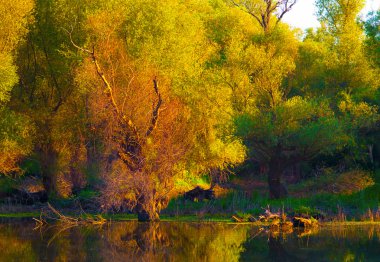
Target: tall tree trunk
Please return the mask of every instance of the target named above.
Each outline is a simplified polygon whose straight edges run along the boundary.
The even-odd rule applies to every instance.
[[[273,157],[270,162],[269,165],[268,178],[268,182],[270,194],[270,198],[275,199],[277,199],[282,198],[287,196],[287,191],[283,184],[281,182],[281,178],[284,170],[286,166],[284,161],[280,159],[282,158]]]
[[[40,153],[41,153],[40,159],[41,163],[41,171],[43,183],[45,189],[48,195],[53,192],[55,191],[55,175],[58,157],[58,156],[57,152],[53,149],[52,145],[48,143],[48,144],[43,145],[43,147]]]
[[[55,178],[58,159],[58,154],[53,147],[51,135],[52,126],[51,119],[46,119],[41,125],[39,128],[41,143],[38,145],[37,150],[39,153],[39,158],[41,166],[41,170],[42,180],[44,187],[48,195],[55,191]]]
[[[160,219],[159,214],[161,210],[162,204],[160,200],[153,197],[145,196],[147,195],[142,195],[139,200],[137,205],[135,209],[138,216],[138,221],[142,222],[159,221]]]

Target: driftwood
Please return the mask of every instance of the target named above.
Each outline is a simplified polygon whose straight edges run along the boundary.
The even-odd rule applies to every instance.
[[[235,222],[258,222],[256,221],[265,222],[269,222],[272,224],[279,224],[286,221],[286,216],[283,212],[282,216],[278,211],[278,213],[274,213],[270,211],[270,207],[269,206],[266,208],[261,208],[265,210],[264,214],[259,216],[257,220],[254,216],[250,215],[245,218],[242,218],[237,215],[233,215],[232,218]]]
[[[310,218],[299,217],[295,217],[294,216],[293,221],[294,226],[299,227],[303,227],[307,228],[317,226],[318,224],[312,217]]]
[[[261,208],[265,210],[264,214],[259,216],[259,220],[263,222],[266,222],[276,220],[280,220],[280,216],[281,217],[279,212],[277,213],[272,213],[270,210],[270,208],[268,204],[267,208]]]
[[[234,215],[233,214],[232,219],[236,222],[241,223],[245,221],[243,219],[238,217]]]
[[[271,230],[279,231],[280,229],[282,232],[286,231],[292,231],[293,227],[300,227],[309,228],[318,226],[318,222],[312,217],[306,217],[296,216],[289,219],[283,210],[280,212],[272,212],[269,206],[266,208],[261,208],[266,211],[261,215],[260,215],[258,221],[254,216],[249,216],[246,218],[242,218],[237,215],[232,215],[232,220],[239,223],[244,222],[255,222],[257,221],[269,223],[269,226]]]
[[[48,206],[53,216],[50,215],[46,212],[42,212],[39,219],[37,218],[33,218],[36,222],[36,228],[41,227],[44,225],[48,224],[48,220],[53,220],[58,221],[61,223],[65,223],[63,224],[71,226],[83,225],[102,225],[108,221],[100,215],[92,215],[86,214],[82,209],[82,215],[75,217],[64,215],[61,213],[51,205],[48,202]]]

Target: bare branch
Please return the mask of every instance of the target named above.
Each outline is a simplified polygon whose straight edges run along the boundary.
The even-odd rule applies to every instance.
[[[248,1],[248,2],[243,0],[239,1],[233,0],[229,0],[234,6],[239,8],[253,17],[260,25],[264,30],[265,33],[269,32],[270,25],[270,21],[273,13],[280,9],[279,13],[277,16],[277,20],[274,27],[276,27],[286,13],[290,11],[295,4],[296,4],[297,0],[283,0],[279,1],[267,0],[263,0],[264,4],[265,4],[265,8],[260,8],[252,3]]]
[[[100,66],[95,55],[95,49],[94,45],[91,50],[81,47],[74,42],[72,38],[72,36],[73,28],[71,32],[67,31],[69,30],[64,29],[69,35],[72,45],[79,50],[88,54],[89,54],[95,66],[97,74],[101,79],[107,89],[107,94],[111,100],[111,102],[118,117],[119,116],[120,118],[120,111],[114,97],[112,86],[110,84],[102,71]]]
[[[102,70],[98,62],[97,58],[95,54],[95,49],[94,45],[91,50],[83,48],[78,45],[73,41],[72,36],[72,31],[70,32],[66,30],[69,33],[71,44],[79,50],[88,54],[95,66],[96,72],[97,74],[104,84],[106,88],[106,93],[111,105],[118,120],[120,130],[117,130],[116,134],[113,139],[117,142],[118,146],[118,154],[121,160],[128,166],[130,170],[136,170],[140,167],[141,157],[139,156],[141,148],[141,143],[137,128],[133,121],[120,111],[115,99],[113,89],[110,83],[107,79]],[[158,118],[158,110],[162,100],[157,88],[155,87],[157,93],[159,97],[159,103],[154,112],[152,122],[152,128],[150,132],[153,130]]]
[[[89,50],[81,47],[74,42],[72,38],[73,27],[72,26],[71,31],[66,30],[68,29],[63,28],[63,30],[67,32],[69,36],[71,44],[76,48],[86,53],[91,54],[93,53]]]
[[[151,124],[146,133],[146,137],[150,135],[155,128],[157,124],[159,113],[159,112],[162,102],[161,94],[160,93],[158,87],[157,79],[155,78],[154,77],[153,84],[155,92],[158,97],[158,101],[153,111],[151,120]]]
[[[283,7],[279,15],[277,20],[276,25],[280,22],[284,15],[290,11],[297,2],[297,0],[286,0],[282,1],[283,3]],[[291,3],[290,4],[290,5],[287,4]]]
[[[242,4],[237,2],[233,0],[231,0],[231,3],[236,7],[242,10],[250,15],[259,23],[261,27],[264,27],[264,25],[260,17],[253,12],[253,7],[248,5],[246,2]],[[241,7],[243,6],[244,8]]]

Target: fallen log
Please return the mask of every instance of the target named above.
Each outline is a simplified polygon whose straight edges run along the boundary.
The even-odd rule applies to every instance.
[[[274,213],[270,211],[270,208],[268,204],[267,208],[263,208],[261,209],[265,210],[264,214],[259,216],[259,220],[263,222],[265,222],[275,220],[280,220],[280,214],[278,213]]]
[[[232,219],[236,222],[240,223],[244,222],[244,220],[234,215],[233,214]]]
[[[37,227],[44,226],[42,225],[48,224],[47,220],[53,220],[58,221],[65,224],[74,226],[79,225],[86,225],[90,224],[95,225],[101,225],[107,222],[107,220],[100,215],[91,215],[87,214],[82,210],[83,214],[77,217],[67,216],[69,215],[64,215],[56,209],[49,203],[48,202],[48,207],[52,213],[53,217],[46,212],[42,212],[39,219],[35,218],[33,218],[36,222]]]

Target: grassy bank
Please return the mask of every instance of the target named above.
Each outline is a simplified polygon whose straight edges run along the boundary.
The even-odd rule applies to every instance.
[[[263,208],[269,207],[273,212],[282,211],[290,215],[299,214],[305,214],[322,217],[324,221],[344,222],[349,221],[380,221],[380,170],[371,176],[375,184],[353,193],[331,193],[323,189],[334,183],[335,177],[330,175],[319,179],[310,179],[289,187],[290,198],[274,200],[268,198],[267,190],[258,188],[259,183],[266,185],[261,181],[250,181],[253,188],[237,188],[226,190],[224,194],[217,195],[216,199],[198,202],[185,201],[182,196],[171,200],[167,208],[161,212],[161,221],[207,221],[230,222],[233,214],[243,218],[250,215],[257,217],[264,212]],[[67,199],[50,198],[50,203],[55,207],[65,213],[73,215],[81,213],[78,204],[88,213],[96,213],[99,208],[92,208],[98,193],[93,191],[83,190],[78,196]],[[31,205],[14,205],[4,202],[0,207],[0,218],[9,218],[38,217],[42,208],[46,208],[45,204]],[[135,220],[136,216],[132,214],[103,214],[104,218],[117,221]],[[4,183],[0,186],[5,190],[8,184]]]
[[[289,187],[290,197],[276,200],[269,199],[268,195],[254,188],[249,192],[236,190],[231,191],[224,196],[213,200],[198,202],[194,202],[186,201],[181,197],[172,200],[169,205],[162,213],[172,216],[195,215],[201,218],[207,215],[212,215],[226,217],[230,217],[235,214],[239,215],[242,217],[249,214],[255,216],[262,214],[265,208],[269,206],[272,211],[284,210],[287,214],[301,214],[318,215],[322,217],[327,221],[371,221],[380,220],[380,173],[378,170],[372,177],[373,181],[372,185],[356,192],[345,193],[331,193],[323,189],[334,183],[335,176],[324,177],[317,179],[310,179]],[[322,188],[311,192],[310,188]],[[251,184],[258,184],[258,180],[257,182]]]

